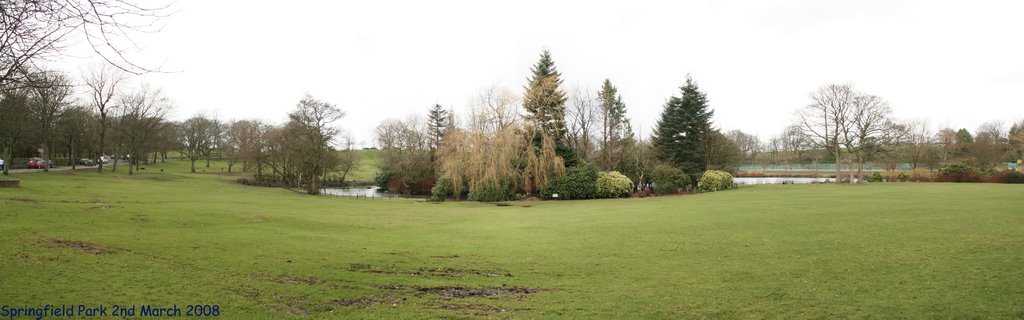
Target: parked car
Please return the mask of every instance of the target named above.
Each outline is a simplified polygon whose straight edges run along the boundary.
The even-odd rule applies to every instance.
[[[1,172],[4,168],[4,160],[2,159],[0,159],[0,170]]]
[[[31,158],[28,162],[28,169],[43,169],[46,165],[47,167],[47,162],[40,158]]]
[[[95,164],[95,162],[93,160],[84,158],[79,160],[79,165],[88,166],[94,166]]]
[[[49,168],[54,168],[55,166],[55,162],[51,160],[46,160],[46,162]]]

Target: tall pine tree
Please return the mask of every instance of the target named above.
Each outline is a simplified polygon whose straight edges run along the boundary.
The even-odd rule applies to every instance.
[[[598,93],[598,98],[600,105],[602,131],[601,134],[601,152],[600,165],[603,169],[610,170],[616,166],[621,159],[622,149],[622,143],[628,134],[631,139],[632,135],[628,120],[625,116],[626,111],[626,107],[618,93],[617,88],[611,83],[609,79],[605,79],[601,89]]]
[[[438,148],[443,140],[445,132],[451,122],[449,118],[448,111],[444,109],[441,105],[436,104],[430,108],[428,115],[428,134],[431,146],[431,150]]]
[[[686,83],[681,89],[682,97],[671,97],[666,104],[659,120],[656,125],[652,139],[658,158],[680,168],[690,175],[699,175],[707,168],[708,162],[706,147],[708,143],[704,140],[710,138],[712,129],[710,120],[714,112],[708,108],[706,94],[701,91],[691,77],[687,74]]]
[[[543,50],[539,61],[531,69],[532,75],[526,88],[526,92],[523,101],[524,108],[527,112],[526,118],[539,129],[538,136],[534,138],[534,144],[539,148],[544,135],[551,137],[556,143],[556,152],[563,160],[566,167],[574,166],[577,162],[577,157],[567,143],[566,135],[565,106],[567,98],[565,92],[559,88],[562,82],[561,75],[556,68],[548,50]]]

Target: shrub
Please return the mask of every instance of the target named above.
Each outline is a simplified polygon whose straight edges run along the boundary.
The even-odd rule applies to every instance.
[[[437,201],[445,201],[448,197],[452,196],[454,189],[454,185],[452,179],[448,176],[443,176],[438,179],[433,188],[431,188],[432,200]]]
[[[633,182],[627,177],[617,171],[603,171],[598,173],[595,185],[595,193],[597,198],[615,198],[627,195],[633,190]]]
[[[650,176],[654,184],[654,193],[659,194],[673,194],[679,192],[688,185],[692,184],[692,179],[680,169],[666,165],[657,165],[652,171]]]
[[[698,179],[697,188],[699,192],[711,192],[729,189],[734,187],[733,178],[728,172],[716,170],[708,170]]]
[[[552,198],[553,194],[558,194],[558,198],[553,198],[563,200],[578,199],[588,199],[596,197],[596,189],[597,171],[592,167],[584,163],[566,169],[566,174],[552,179],[547,186],[543,187],[540,192],[546,198]]]
[[[487,186],[475,192],[471,192],[468,196],[469,200],[484,202],[494,202],[501,201],[516,200],[514,184],[507,182],[496,182],[487,185]]]
[[[869,177],[868,182],[882,182],[883,180],[882,174],[879,172],[875,172]]]
[[[393,175],[389,172],[385,170],[381,170],[377,172],[374,178],[375,185],[379,187],[383,191],[388,191],[388,185]]]
[[[942,182],[981,182],[982,178],[979,172],[974,168],[964,164],[955,164],[951,165],[945,166],[939,170],[939,174],[935,177],[935,181]]]
[[[1006,175],[1006,183],[1017,184],[1019,184],[1024,183],[1024,173],[1017,171],[1009,170],[1011,171],[1004,171]]]
[[[907,174],[901,171],[897,177],[897,178],[899,182],[907,182],[908,178],[909,178]]]

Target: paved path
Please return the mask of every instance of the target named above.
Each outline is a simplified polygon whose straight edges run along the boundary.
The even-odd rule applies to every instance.
[[[9,172],[11,174],[22,173],[39,172],[43,172],[44,169],[10,169]],[[49,169],[49,171],[61,171],[70,170],[73,168],[70,166],[57,166]],[[76,170],[96,170],[97,166],[84,166],[80,165],[76,167]],[[105,170],[112,167],[113,163],[109,163],[104,165]],[[121,164],[125,164],[128,162],[126,160],[122,160],[117,163]]]

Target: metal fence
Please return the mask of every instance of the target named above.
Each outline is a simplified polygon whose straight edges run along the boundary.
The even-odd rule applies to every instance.
[[[826,172],[835,171],[836,163],[798,164],[747,164],[742,164],[736,167],[736,171],[747,172],[759,171],[770,172]],[[915,167],[910,163],[899,163],[893,168],[897,171],[911,171]],[[871,172],[877,172],[888,171],[882,166],[865,164],[864,171]],[[1017,170],[1017,163],[1009,162],[999,168],[1005,168],[1009,170]],[[858,170],[856,166],[851,167],[849,164],[841,164],[840,171]],[[917,168],[927,168],[924,165],[918,164]]]

